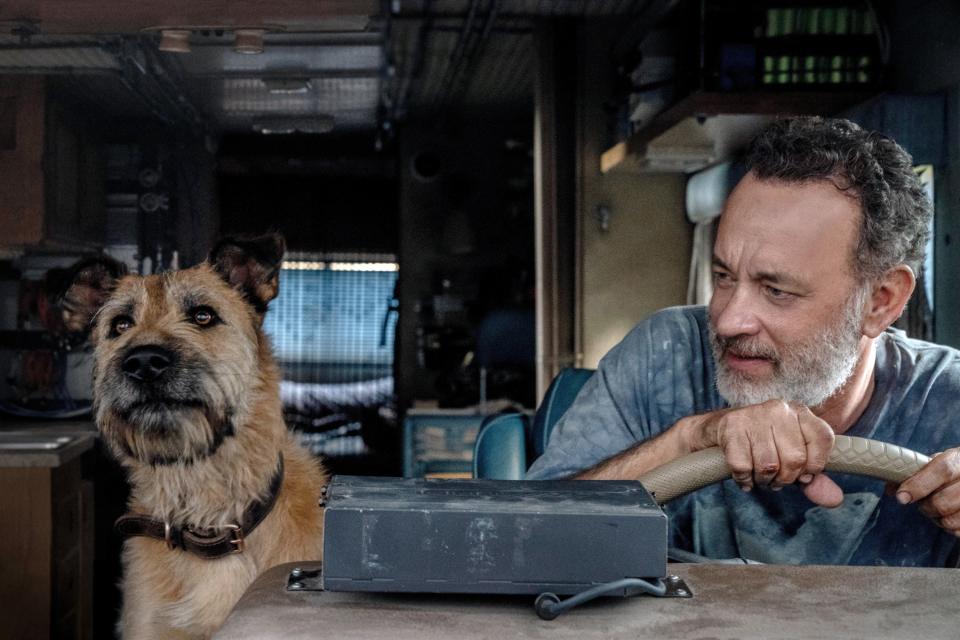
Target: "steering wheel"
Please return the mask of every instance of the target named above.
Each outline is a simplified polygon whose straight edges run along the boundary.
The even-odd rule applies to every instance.
[[[865,438],[837,435],[824,470],[862,475],[896,483],[900,483],[921,469],[929,460],[928,456],[891,444]],[[660,466],[641,476],[639,480],[660,505],[691,492],[729,477],[730,473],[722,451],[718,446],[693,453]],[[662,596],[666,589],[662,583],[658,585],[639,579],[625,579],[595,587],[562,601],[554,593],[543,593],[536,599],[535,610],[542,619],[551,620],[572,607],[603,594],[629,587]],[[756,563],[742,558],[719,560],[672,548],[668,553],[671,559],[684,562]]]
[[[896,483],[900,483],[921,469],[931,459],[926,455],[888,443],[858,437],[837,435],[824,470],[862,475]],[[722,450],[717,446],[693,453],[660,466],[641,476],[639,480],[660,505],[710,484],[726,479],[730,474]]]

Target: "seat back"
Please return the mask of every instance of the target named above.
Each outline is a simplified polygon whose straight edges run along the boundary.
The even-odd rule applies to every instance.
[[[473,474],[476,478],[499,479],[522,479],[531,463],[543,453],[555,425],[570,406],[582,387],[594,372],[589,369],[566,368],[559,373],[549,387],[532,421],[523,413],[506,413],[487,417],[482,424],[474,448]]]
[[[544,452],[553,429],[559,420],[569,408],[585,383],[593,374],[595,370],[578,368],[564,368],[556,376],[549,387],[537,411],[533,421],[531,432],[531,450],[532,456],[528,462],[531,463]]]
[[[482,423],[474,446],[473,473],[474,478],[518,480],[524,477],[527,467],[527,437],[529,418],[523,413],[505,413],[486,417]]]

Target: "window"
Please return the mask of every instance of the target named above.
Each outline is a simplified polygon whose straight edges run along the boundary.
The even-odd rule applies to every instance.
[[[397,305],[394,295],[399,271],[395,256],[374,254],[320,254],[289,253],[281,272],[279,294],[265,317],[264,330],[270,337],[283,374],[281,393],[287,422],[304,432],[303,439],[315,452],[331,455],[364,453],[366,449],[361,436],[365,430],[391,427],[394,400],[393,367]]]

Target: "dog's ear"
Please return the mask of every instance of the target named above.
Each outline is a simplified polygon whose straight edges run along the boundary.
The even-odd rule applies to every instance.
[[[60,302],[64,323],[68,331],[83,332],[89,329],[92,319],[115,288],[117,283],[127,272],[126,265],[106,256],[99,256],[81,260],[71,267],[65,279],[66,287]]]
[[[285,249],[285,240],[278,232],[254,237],[227,237],[220,240],[213,248],[207,260],[216,272],[231,286],[242,292],[247,299],[261,315],[265,313],[269,302],[276,297],[279,287],[279,275]]]

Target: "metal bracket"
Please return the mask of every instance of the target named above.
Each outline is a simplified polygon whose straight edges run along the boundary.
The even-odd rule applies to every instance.
[[[666,597],[689,598],[693,597],[693,593],[683,579],[676,575],[668,575],[663,580],[663,582],[666,587],[666,591],[662,597]]]
[[[323,591],[322,580],[322,573],[321,569],[305,569],[298,567],[292,569],[288,577],[286,591]]]

